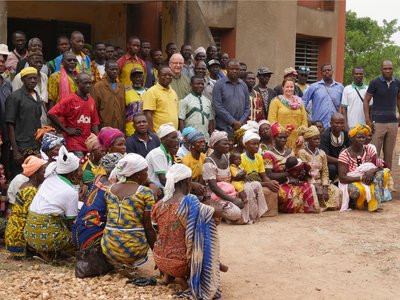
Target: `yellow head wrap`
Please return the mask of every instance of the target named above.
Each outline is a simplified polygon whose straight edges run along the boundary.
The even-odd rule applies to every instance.
[[[244,128],[241,128],[237,130],[234,133],[234,137],[235,141],[237,141],[242,137],[243,137],[246,131]]]
[[[371,132],[371,128],[367,125],[358,124],[348,132],[349,137],[352,138],[358,133],[360,132],[364,132],[365,135],[367,135]]]
[[[36,74],[37,76],[38,72],[37,69],[33,67],[28,67],[26,68],[22,69],[20,73],[21,77],[22,78],[27,75],[32,74]]]
[[[303,136],[306,139],[313,137],[318,135],[319,137],[320,133],[318,129],[315,125],[311,125],[313,126],[308,127],[305,132]]]

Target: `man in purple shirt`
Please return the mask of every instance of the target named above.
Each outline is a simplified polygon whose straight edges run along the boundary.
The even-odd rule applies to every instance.
[[[219,130],[225,131],[230,134],[239,129],[242,125],[246,123],[250,110],[250,104],[248,88],[244,82],[239,78],[240,72],[240,67],[239,62],[235,59],[230,59],[227,64],[227,77],[218,80],[215,84],[212,95],[215,113],[216,127]]]

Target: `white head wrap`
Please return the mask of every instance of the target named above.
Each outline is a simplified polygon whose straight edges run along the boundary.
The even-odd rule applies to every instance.
[[[70,173],[78,169],[80,160],[79,159],[76,155],[70,152],[69,153],[65,147],[66,146],[61,146],[56,161],[53,162],[49,164],[45,171],[45,178],[47,177],[54,172],[58,174],[63,175]]]
[[[173,132],[177,132],[177,131],[174,126],[172,122],[168,122],[170,123],[163,124],[160,126],[158,131],[157,134],[160,139]]]
[[[270,125],[272,124],[267,120],[263,119],[264,120],[260,120],[258,123],[258,130],[259,130],[261,126],[265,124]]]
[[[252,131],[246,131],[246,132],[243,137],[243,144],[245,144],[249,141],[253,139],[257,139],[258,141],[260,140],[260,136],[256,133]]]
[[[128,153],[120,160],[112,171],[109,178],[113,182],[125,182],[127,177],[129,177],[136,173],[141,171],[147,168],[148,164],[145,158],[140,155],[133,153]]]
[[[241,127],[241,128],[247,131],[251,131],[257,133],[258,133],[258,123],[254,121],[246,121],[248,122]]]
[[[164,202],[168,201],[172,197],[174,192],[175,192],[175,184],[180,181],[190,177],[192,176],[192,172],[190,168],[185,165],[181,164],[175,164],[171,166],[166,174],[166,182],[164,190],[164,196],[162,200]]]
[[[193,54],[194,58],[197,54],[202,53],[206,54],[206,51],[204,47],[198,47],[194,52]]]

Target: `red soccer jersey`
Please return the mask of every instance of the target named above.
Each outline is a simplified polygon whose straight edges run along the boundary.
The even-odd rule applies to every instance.
[[[77,127],[81,129],[81,136],[69,136],[64,133],[64,137],[66,142],[66,146],[69,151],[88,151],[85,145],[85,141],[89,136],[91,132],[91,127],[100,124],[98,114],[96,108],[94,99],[89,96],[87,101],[84,100],[75,93],[64,98],[53,107],[52,107],[48,113],[62,119],[64,127],[71,128],[75,128]]]

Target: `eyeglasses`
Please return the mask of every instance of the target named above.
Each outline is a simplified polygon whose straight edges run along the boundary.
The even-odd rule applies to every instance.
[[[184,63],[182,62],[169,62],[173,65],[184,65]]]

